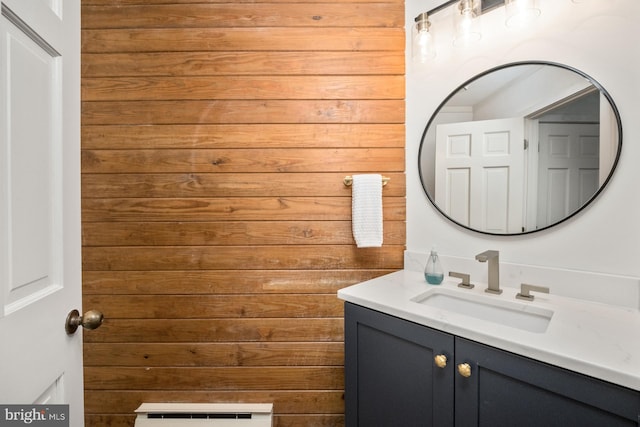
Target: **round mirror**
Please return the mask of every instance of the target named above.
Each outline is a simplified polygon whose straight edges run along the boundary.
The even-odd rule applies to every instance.
[[[609,180],[616,166],[622,145],[622,130],[619,114],[609,94],[595,81],[584,73],[563,65],[545,62],[524,62],[505,65],[485,72],[459,86],[438,108],[429,121],[422,137],[419,154],[420,177],[426,194],[435,207],[450,220],[465,228],[492,235],[507,235],[524,234],[549,228],[573,216],[595,199]]]

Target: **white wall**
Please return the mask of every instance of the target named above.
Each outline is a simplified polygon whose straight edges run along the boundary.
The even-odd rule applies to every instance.
[[[527,29],[509,29],[504,26],[504,7],[492,11],[482,16],[483,38],[474,48],[455,48],[448,43],[448,11],[435,14],[432,29],[439,42],[437,58],[424,69],[413,64],[409,55],[407,62],[406,127],[407,141],[407,252],[425,253],[435,244],[440,254],[468,259],[487,249],[499,249],[502,262],[627,276],[636,280],[640,275],[640,82],[640,0],[584,0],[579,5],[567,0],[540,0],[542,15]],[[489,236],[467,230],[449,222],[430,204],[419,181],[417,154],[422,133],[427,122],[442,100],[460,84],[484,70],[507,63],[527,60],[546,60],[565,64],[583,71],[597,81],[609,92],[620,112],[623,130],[623,141],[621,159],[610,183],[592,204],[571,219],[548,230],[521,236]],[[415,16],[441,3],[437,0],[406,0],[408,55],[410,51],[411,25]]]

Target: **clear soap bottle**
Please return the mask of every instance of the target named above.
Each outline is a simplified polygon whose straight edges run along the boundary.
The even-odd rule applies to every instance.
[[[424,272],[427,283],[433,285],[437,285],[441,284],[444,278],[444,274],[437,252],[433,249],[432,249],[428,258]]]

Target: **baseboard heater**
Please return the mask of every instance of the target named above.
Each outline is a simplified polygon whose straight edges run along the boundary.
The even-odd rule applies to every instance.
[[[179,427],[272,427],[272,418],[273,404],[226,403],[143,403],[136,411],[137,415],[134,427],[160,427],[164,426]]]

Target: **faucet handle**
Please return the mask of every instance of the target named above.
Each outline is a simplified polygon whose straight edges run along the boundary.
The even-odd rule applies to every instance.
[[[462,280],[458,285],[458,287],[467,289],[471,289],[475,286],[474,285],[470,283],[470,276],[469,274],[454,272],[449,272],[449,276],[458,278]]]
[[[549,293],[550,289],[547,287],[540,286],[522,283],[521,286],[521,292],[516,295],[516,298],[528,301],[534,301],[534,296],[529,293],[534,292]]]

